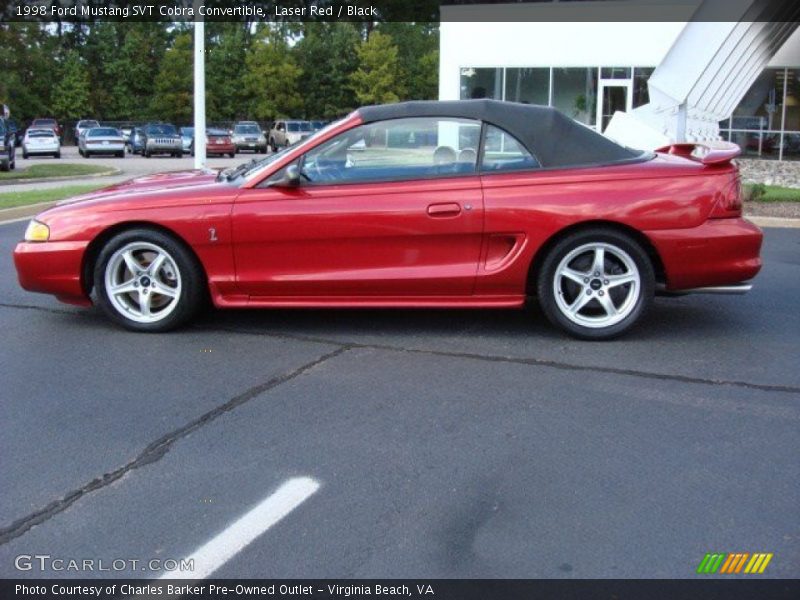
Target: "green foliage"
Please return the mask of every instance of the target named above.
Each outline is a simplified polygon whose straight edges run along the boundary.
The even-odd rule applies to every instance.
[[[749,202],[800,202],[800,189],[779,186],[767,185],[760,183],[743,185],[743,200]]]
[[[358,58],[356,50],[361,42],[361,37],[354,24],[343,22],[314,22],[306,24],[303,38],[296,44],[294,51],[303,74],[300,84],[300,91],[305,103],[304,114],[306,118],[333,119],[344,115],[357,108],[357,100],[350,84],[350,76],[358,67]]]
[[[267,26],[260,29],[245,60],[245,66],[242,82],[248,101],[248,116],[260,120],[296,117],[302,109],[303,103],[299,90],[299,85],[302,71],[296,63],[286,38],[279,29]]]
[[[438,28],[436,24],[380,21],[405,6],[401,0],[383,3],[379,21],[362,23],[332,22],[261,24],[257,29],[246,23],[207,22],[206,102],[208,119],[213,122],[249,118],[268,120],[277,117],[336,118],[367,102],[436,98],[438,91]],[[9,105],[13,116],[23,123],[41,115],[70,120],[82,118],[142,121],[154,119],[186,122],[192,119],[193,34],[189,24],[132,21],[79,24],[0,23],[0,101]]]
[[[90,87],[90,79],[88,70],[77,50],[68,50],[60,70],[60,77],[53,91],[52,109],[54,116],[60,119],[78,119],[88,114],[90,107],[89,91]]]
[[[209,23],[209,38],[207,42],[206,83],[207,89],[206,106],[207,116],[210,121],[232,120],[246,116],[246,104],[247,96],[242,85],[242,80],[246,72],[246,58],[248,54],[250,42],[248,32],[238,23],[221,22],[223,23]]]
[[[358,69],[350,75],[351,84],[359,104],[376,104],[396,102],[404,95],[404,91],[400,86],[397,75],[398,57],[398,49],[394,44],[391,37],[376,31],[371,34],[367,41],[363,42],[357,49],[358,63]]]
[[[151,114],[160,120],[175,123],[187,123],[192,120],[193,110],[193,39],[190,33],[179,33],[175,38],[171,47],[167,49],[161,62],[159,71],[154,83],[154,92],[150,106]]]

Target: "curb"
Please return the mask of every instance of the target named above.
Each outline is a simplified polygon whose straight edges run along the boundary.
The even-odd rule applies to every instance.
[[[2,187],[6,185],[25,185],[46,182],[75,181],[80,180],[116,176],[124,173],[121,169],[114,168],[114,169],[107,171],[92,174],[69,176],[20,179],[6,179],[0,180],[0,192],[2,191]]]
[[[793,228],[800,228],[800,218],[771,217],[767,216],[745,215],[745,218],[754,224],[760,227]]]
[[[5,224],[32,217],[43,211],[52,207],[59,201],[49,201],[46,202],[3,209],[0,209],[0,224]]]

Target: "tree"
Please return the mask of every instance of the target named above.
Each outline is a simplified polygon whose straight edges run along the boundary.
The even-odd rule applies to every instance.
[[[207,86],[206,107],[209,120],[232,120],[243,115],[246,96],[243,88],[243,75],[246,70],[245,63],[249,42],[249,37],[239,23],[221,22],[210,22],[208,30],[210,37],[207,44],[206,81]]]
[[[124,24],[124,39],[117,59],[109,64],[108,70],[114,81],[112,94],[118,103],[116,119],[144,120],[156,116],[151,113],[150,104],[153,93],[154,75],[160,71],[161,62],[166,52],[169,40],[164,24],[152,22],[133,22]]]
[[[167,120],[173,123],[187,123],[192,120],[193,110],[193,41],[191,33],[183,32],[176,36],[172,45],[165,53],[155,80],[154,93],[151,103],[151,111],[153,115],[162,120]]]
[[[416,23],[392,21],[379,23],[375,31],[391,36],[392,40],[398,49],[398,66],[397,77],[406,94],[404,99],[419,100],[434,99],[438,97],[439,37],[438,26],[434,23]]]
[[[68,50],[60,70],[60,78],[53,91],[52,109],[56,117],[62,119],[78,119],[86,116],[90,108],[90,80],[88,71],[79,54],[76,50]]]
[[[243,83],[249,102],[250,116],[260,120],[270,120],[276,118],[296,117],[302,109],[303,103],[298,87],[302,71],[296,63],[288,43],[281,29],[268,26],[261,28],[246,57]]]
[[[57,38],[37,23],[28,23],[17,22],[0,25],[0,102],[9,105],[12,116],[21,123],[38,116],[51,114],[51,95],[53,91],[53,79],[54,63],[53,56],[57,54]]]
[[[359,104],[378,104],[396,102],[405,94],[397,78],[398,50],[389,36],[376,31],[358,47],[357,54],[359,62],[358,69],[350,75],[351,84]]]
[[[354,24],[343,22],[310,22],[305,24],[303,37],[294,48],[298,63],[304,73],[299,87],[305,104],[305,117],[329,119],[339,117],[353,110],[358,104],[350,82],[350,76],[358,67],[358,57],[355,50],[362,40]]]

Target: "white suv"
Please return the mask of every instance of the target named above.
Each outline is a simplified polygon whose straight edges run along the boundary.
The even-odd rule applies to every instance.
[[[273,151],[290,146],[310,136],[314,132],[310,121],[292,120],[286,121],[276,121],[269,133],[269,143]]]

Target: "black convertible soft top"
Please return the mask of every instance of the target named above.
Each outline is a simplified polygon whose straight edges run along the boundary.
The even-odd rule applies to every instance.
[[[415,101],[362,107],[356,111],[365,123],[398,118],[421,117],[445,117],[481,120],[503,129],[523,143],[545,168],[612,164],[646,158],[645,153],[621,146],[570,118],[554,108],[542,106],[485,99],[454,101]]]

